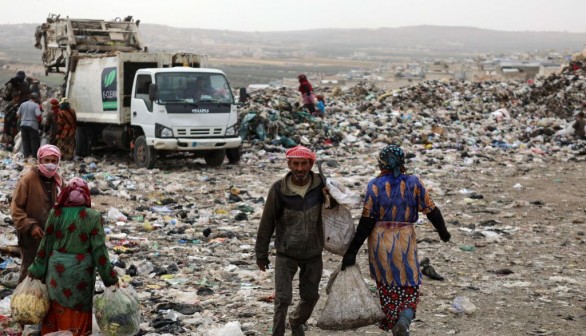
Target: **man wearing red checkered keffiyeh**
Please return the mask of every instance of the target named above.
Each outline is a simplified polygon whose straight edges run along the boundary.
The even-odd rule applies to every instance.
[[[286,151],[287,163],[290,171],[282,178],[271,186],[267,198],[258,230],[257,239],[255,248],[257,265],[262,272],[269,268],[269,246],[271,238],[275,232],[275,301],[272,336],[281,336],[285,334],[288,307],[292,301],[292,281],[296,272],[300,269],[299,282],[299,294],[301,299],[298,305],[289,316],[289,323],[294,336],[304,335],[305,324],[311,315],[314,307],[319,298],[319,287],[323,266],[322,258],[323,244],[323,235],[321,211],[325,198],[325,182],[311,169],[316,160],[316,154],[304,146],[297,146]]]

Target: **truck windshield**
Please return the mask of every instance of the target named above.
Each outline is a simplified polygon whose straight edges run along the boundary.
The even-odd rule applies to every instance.
[[[205,73],[186,73],[179,72],[175,73],[157,73],[156,78],[158,93],[158,103],[165,104],[201,103],[205,102],[212,103],[233,104],[234,100],[230,87],[225,76],[221,74]]]

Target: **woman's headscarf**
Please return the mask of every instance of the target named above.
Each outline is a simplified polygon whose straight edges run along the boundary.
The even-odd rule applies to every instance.
[[[59,101],[55,98],[53,98],[50,101],[51,109],[54,113],[55,112],[59,110]]]
[[[37,152],[37,158],[40,163],[42,158],[49,156],[57,156],[59,160],[55,168],[56,169],[51,170],[47,169],[44,164],[38,164],[38,169],[40,173],[44,176],[48,178],[54,178],[58,186],[61,186],[62,182],[61,177],[57,171],[59,166],[59,164],[61,157],[61,153],[58,147],[53,145],[47,144],[40,147]]]
[[[309,82],[307,78],[304,74],[300,74],[298,77],[298,78],[300,85],[298,89],[301,93],[305,94],[309,94],[314,91],[313,90],[312,86]]]
[[[90,191],[88,186],[86,182],[82,179],[78,177],[73,177],[75,178],[70,179],[66,186],[62,190],[60,194],[57,202],[54,207],[55,209],[63,207],[67,207],[82,206],[91,207],[91,200]]]
[[[404,170],[405,156],[403,150],[399,146],[395,145],[388,145],[384,148],[383,148],[379,154],[378,161],[380,169],[392,172],[395,177],[398,177]]]

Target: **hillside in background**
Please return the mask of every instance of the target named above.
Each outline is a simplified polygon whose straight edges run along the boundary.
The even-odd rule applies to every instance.
[[[224,51],[244,51],[261,48],[266,51],[280,52],[295,51],[306,51],[322,57],[348,57],[358,52],[366,52],[370,55],[407,55],[411,57],[441,55],[455,56],[468,54],[495,53],[533,52],[537,50],[573,51],[582,50],[586,41],[586,33],[552,32],[509,32],[463,27],[418,26],[395,28],[365,29],[327,29],[279,32],[246,32],[215,30],[182,28],[141,23],[140,28],[143,42],[153,50],[182,50],[197,51],[211,55],[218,54]],[[8,54],[4,57],[19,57],[25,60],[35,60],[25,55],[39,53],[33,46],[33,36],[36,24],[14,24],[12,25],[0,25],[0,49]]]
[[[153,48],[171,49],[193,47],[211,53],[226,46],[240,46],[249,48],[263,47],[275,50],[300,50],[311,51],[322,57],[347,57],[361,51],[367,52],[371,55],[407,55],[413,57],[419,56],[446,55],[455,56],[465,54],[531,52],[538,50],[581,50],[586,42],[586,33],[544,32],[509,32],[463,27],[418,26],[397,28],[365,29],[328,29],[280,32],[242,32],[179,28],[146,24],[141,27],[142,39]]]
[[[490,54],[495,55],[510,55],[516,53],[531,53],[553,51],[567,55],[583,49],[586,39],[586,33],[550,32],[510,32],[464,27],[417,26],[397,28],[365,29],[327,29],[279,32],[247,32],[183,28],[142,23],[139,27],[143,42],[152,51],[181,51],[208,54],[210,67],[219,67],[225,70],[233,81],[240,85],[257,82],[264,83],[277,79],[294,76],[300,71],[307,72],[317,71],[333,73],[357,68],[372,69],[382,63],[400,63],[405,61],[439,59],[449,57],[464,57]],[[28,70],[37,76],[42,76],[41,52],[33,47],[36,24],[0,25],[0,65],[39,67]],[[12,75],[12,70],[0,72],[0,80]],[[363,61],[371,63],[358,67],[355,61]],[[342,65],[340,61],[349,59],[355,62]],[[323,60],[335,60],[336,65]]]

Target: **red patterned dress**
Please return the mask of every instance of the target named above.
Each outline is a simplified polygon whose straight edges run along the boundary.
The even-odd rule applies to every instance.
[[[92,328],[92,304],[97,269],[105,285],[109,286],[117,283],[118,278],[110,262],[105,240],[105,236],[100,213],[83,205],[73,207],[63,207],[52,210],[47,220],[45,234],[42,240],[34,262],[29,268],[29,273],[33,278],[45,279],[48,288],[51,301],[51,309],[43,322],[42,334],[62,330],[70,330],[75,335],[90,335]]]

